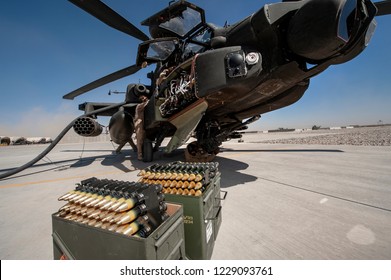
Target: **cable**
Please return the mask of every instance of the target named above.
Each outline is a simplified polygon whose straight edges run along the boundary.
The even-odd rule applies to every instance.
[[[85,148],[85,137],[83,140],[83,144],[82,151],[79,157],[82,163],[83,160],[83,156]]]
[[[72,127],[75,122],[78,118],[85,117],[93,115],[112,109],[119,107],[120,107],[126,104],[126,102],[122,102],[117,104],[105,107],[88,113],[80,116],[67,125],[63,130],[53,141],[44,151],[32,160],[25,164],[19,167],[4,173],[0,174],[0,180],[18,173],[30,167],[47,155],[58,143]]]

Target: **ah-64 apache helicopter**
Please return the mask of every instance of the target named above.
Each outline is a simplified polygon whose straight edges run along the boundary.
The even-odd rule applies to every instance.
[[[241,136],[240,131],[245,130],[248,124],[259,119],[262,114],[290,105],[299,100],[309,86],[310,79],[332,65],[348,62],[362,52],[368,44],[376,25],[374,17],[391,13],[391,1],[373,2],[366,0],[317,0],[285,1],[266,5],[250,16],[233,25],[221,27],[206,23],[204,10],[191,3],[181,0],[171,3],[168,7],[146,19],[141,24],[149,27],[151,38],[99,0],[69,0],[74,4],[114,28],[143,41],[139,46],[136,64],[106,76],[65,95],[64,99],[71,99],[97,87],[132,74],[149,64],[156,64],[156,70],[148,74],[151,84],[130,84],[127,88],[124,103],[117,107],[110,103],[87,102],[78,107],[87,114],[99,110],[90,117],[84,117],[74,124],[75,131],[84,136],[97,136],[102,130],[95,118],[100,115],[111,116],[109,127],[111,139],[119,145],[118,151],[127,143],[132,141],[136,106],[140,103],[139,97],[144,95],[150,98],[144,113],[145,140],[143,146],[143,161],[152,161],[153,155],[167,136],[171,138],[165,149],[168,154],[183,144],[193,135],[197,140],[186,148],[192,154],[215,155],[223,141]]]

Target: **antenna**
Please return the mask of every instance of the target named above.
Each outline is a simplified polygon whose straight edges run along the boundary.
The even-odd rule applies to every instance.
[[[110,90],[109,89],[108,95],[115,94],[124,94],[127,92],[123,92],[115,90],[114,91]]]

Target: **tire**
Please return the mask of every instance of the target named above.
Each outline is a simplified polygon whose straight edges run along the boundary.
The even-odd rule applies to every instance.
[[[153,159],[153,146],[151,141],[146,139],[143,144],[143,161],[146,162],[151,162]]]

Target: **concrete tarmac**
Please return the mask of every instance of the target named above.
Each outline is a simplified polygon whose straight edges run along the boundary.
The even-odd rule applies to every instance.
[[[335,146],[249,143],[245,136],[243,144],[236,141],[224,143],[222,151],[216,158],[222,175],[221,188],[229,193],[222,203],[222,224],[214,248],[212,259],[269,259],[274,260],[289,259],[300,260],[325,259],[374,260],[391,258],[391,147]],[[96,143],[60,144],[42,160],[33,167],[11,177],[0,181],[0,260],[53,260],[51,217],[65,202],[56,201],[58,197],[74,188],[81,180],[92,177],[132,181],[137,180],[137,172],[151,164],[138,161],[135,153],[128,146],[119,156],[112,153],[115,149],[109,141]],[[22,165],[40,153],[47,145],[0,147],[0,172]],[[159,152],[155,156],[156,162],[163,163],[178,160],[184,160],[182,148],[168,157]]]

